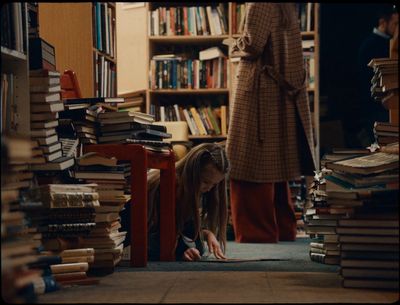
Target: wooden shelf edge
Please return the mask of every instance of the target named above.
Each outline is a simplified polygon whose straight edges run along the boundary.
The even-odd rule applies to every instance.
[[[27,55],[21,52],[7,48],[8,47],[1,46],[1,51],[2,57],[5,56],[11,59],[22,60],[27,60]]]

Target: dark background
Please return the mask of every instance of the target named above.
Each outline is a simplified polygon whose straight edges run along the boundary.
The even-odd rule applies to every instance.
[[[375,24],[376,14],[379,8],[390,3],[320,3],[320,87],[321,107],[327,107],[327,115],[322,114],[320,119],[321,125],[320,135],[321,143],[321,155],[332,147],[360,147],[355,136],[357,129],[357,118],[359,114],[360,101],[357,86],[357,52],[364,38],[371,33]]]

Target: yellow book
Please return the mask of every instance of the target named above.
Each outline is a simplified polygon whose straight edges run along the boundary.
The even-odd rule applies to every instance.
[[[199,131],[200,131],[200,135],[207,135],[207,132],[205,128],[197,111],[195,107],[190,107],[190,110],[197,126]]]
[[[221,105],[221,134],[223,135],[227,135],[227,109],[225,105]]]

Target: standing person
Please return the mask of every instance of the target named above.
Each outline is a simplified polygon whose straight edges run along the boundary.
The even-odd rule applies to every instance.
[[[314,144],[308,98],[306,90],[306,73],[304,68],[301,38],[295,4],[291,3],[260,3],[246,3],[245,29],[241,37],[236,40],[232,47],[231,55],[240,57],[235,89],[233,95],[232,112],[227,142],[227,153],[231,166],[230,179],[231,210],[236,242],[245,242],[273,243],[284,240],[293,241],[296,237],[296,221],[288,181],[296,178],[303,174],[312,175],[315,168]]]
[[[361,129],[358,135],[361,146],[367,146],[374,142],[373,126],[375,121],[386,122],[389,120],[388,111],[384,108],[380,102],[374,100],[371,96],[371,80],[374,75],[373,70],[367,66],[371,59],[376,58],[388,58],[390,55],[390,40],[398,28],[399,16],[397,11],[392,4],[382,4],[382,8],[378,11],[375,26],[372,31],[365,39],[360,46],[358,53],[359,92],[361,100],[360,108],[360,121]]]
[[[196,261],[206,254],[203,242],[207,242],[209,253],[213,253],[216,258],[225,259],[227,216],[227,209],[225,179],[229,166],[224,148],[218,144],[208,143],[203,143],[191,149],[187,155],[176,163],[176,207],[177,241],[175,254],[177,260]],[[154,171],[148,177],[148,203],[149,207],[148,218],[149,237],[148,242],[148,252],[150,260],[159,260],[159,203],[159,192],[160,178],[159,171]]]

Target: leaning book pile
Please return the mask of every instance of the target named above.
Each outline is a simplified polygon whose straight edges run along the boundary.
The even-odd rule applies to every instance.
[[[121,228],[120,213],[130,201],[130,179],[131,169],[129,163],[118,162],[116,158],[109,158],[103,157],[95,153],[88,153],[78,158],[75,173],[75,178],[84,180],[84,181],[97,184],[100,204],[95,207],[95,215],[96,228],[91,230],[90,234],[82,239],[85,246],[94,248],[94,260],[90,265],[91,270],[98,269],[102,272],[111,273],[122,258],[123,245],[127,232],[118,230]]]
[[[8,303],[31,303],[36,301],[37,296],[40,292],[42,284],[41,279],[42,271],[34,268],[30,268],[28,264],[36,261],[38,257],[36,250],[40,245],[40,235],[33,230],[29,229],[26,224],[25,213],[19,210],[20,192],[21,188],[16,181],[10,181],[10,177],[17,174],[10,169],[19,163],[27,164],[31,157],[31,142],[29,138],[2,137],[1,154],[1,173],[2,177],[1,182],[1,244],[2,298]]]
[[[327,198],[351,209],[349,218],[339,219],[336,230],[340,246],[340,270],[344,287],[395,289],[399,289],[399,218],[398,185],[399,155],[382,152],[377,152],[367,155],[338,161],[326,164],[332,171],[332,175],[326,177],[327,181],[331,187],[327,189]]]
[[[83,255],[82,250],[80,255],[76,255],[77,250],[73,251],[67,250],[86,248],[82,243],[82,239],[89,234],[91,230],[95,228],[95,212],[94,208],[99,205],[98,199],[98,195],[95,184],[48,184],[32,189],[25,200],[21,202],[21,207],[26,213],[29,226],[36,229],[41,234],[43,250],[39,261],[34,264],[35,267],[43,269],[45,274],[61,285],[72,284],[87,284],[88,281],[82,272],[88,271],[89,267],[89,263],[93,261],[93,253],[87,252],[91,255]]]

